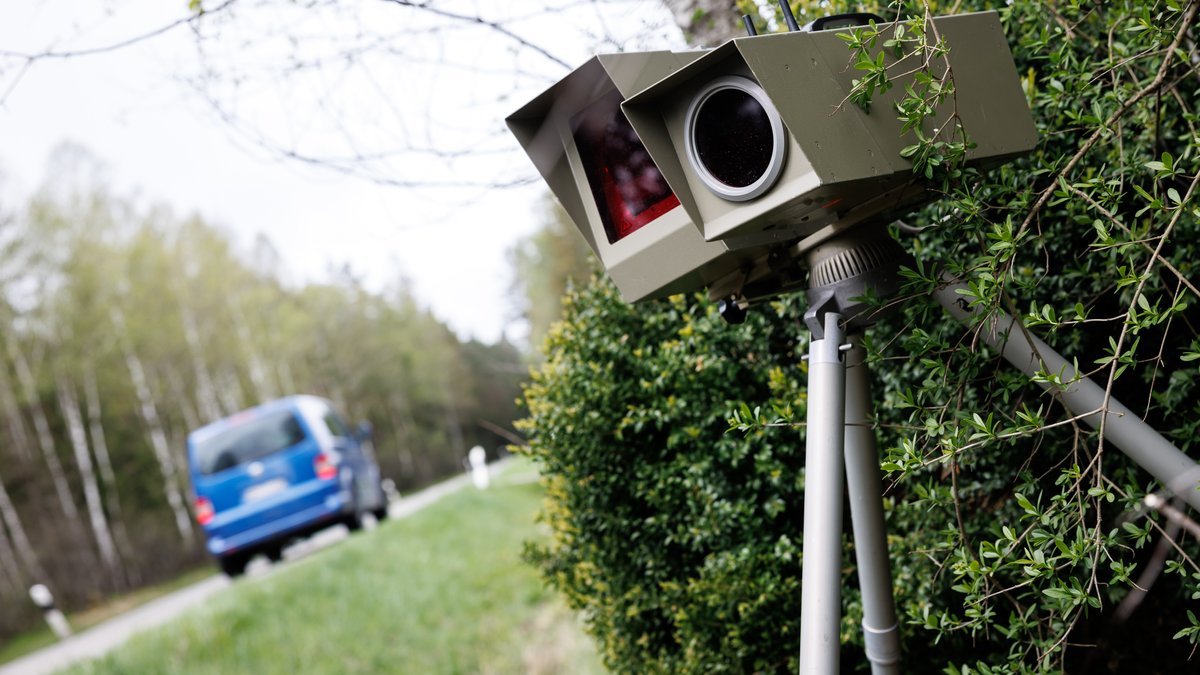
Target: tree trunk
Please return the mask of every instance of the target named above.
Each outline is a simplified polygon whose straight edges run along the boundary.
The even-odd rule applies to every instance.
[[[0,366],[0,404],[4,409],[4,414],[8,424],[9,433],[12,440],[16,456],[21,459],[28,461],[33,461],[33,454],[28,430],[18,404],[10,382],[3,368]]]
[[[17,512],[1,480],[0,481],[0,517],[9,534],[15,552],[30,577],[37,580],[43,580],[47,577],[41,565],[35,550],[30,542]]]
[[[405,478],[411,479],[415,474],[415,464],[411,448],[411,430],[414,424],[407,400],[398,392],[392,392],[389,414],[395,434],[392,442],[396,445],[396,451],[401,471]]]
[[[220,373],[216,390],[223,412],[217,419],[237,412],[245,408],[241,386],[233,366],[229,366]]]
[[[466,459],[466,449],[456,402],[448,381],[443,379],[441,383],[446,399],[444,414],[452,455],[461,465]]]
[[[84,375],[85,398],[88,418],[89,434],[104,490],[106,507],[111,519],[110,523],[121,561],[136,560],[137,556],[128,535],[121,506],[119,490],[111,462],[103,427],[99,393],[94,373],[90,368],[86,368]],[[122,563],[119,568],[123,576],[121,581],[127,585],[140,586],[140,575]]]
[[[221,419],[223,416],[215,387],[202,358],[202,348],[199,335],[193,318],[189,309],[180,302],[180,308],[185,337],[197,384],[197,396],[201,414],[207,423]]]
[[[18,344],[15,336],[9,331],[6,341],[6,345],[16,370],[27,403],[31,408],[37,440],[50,473],[54,488],[64,514],[70,523],[75,524],[78,520],[78,511],[74,503],[66,476],[56,451],[49,425],[40,401],[36,383],[28,363]]]
[[[197,429],[202,425],[195,407],[190,400],[183,386],[183,379],[171,363],[167,363],[156,373],[159,378],[168,382],[176,402],[175,407],[181,413],[186,427],[190,430]],[[165,374],[161,371],[165,369]]]
[[[109,527],[88,446],[87,437],[82,414],[76,394],[68,381],[60,377],[56,383],[59,407],[63,414],[72,447],[83,485],[85,501],[92,530],[100,552],[101,559],[114,582],[119,586],[119,562],[115,545]]]
[[[194,543],[194,531],[189,513],[185,505],[179,485],[176,466],[171,454],[164,429],[160,421],[142,364],[127,339],[122,339],[122,344],[128,369],[140,404],[140,412],[148,431],[152,448],[159,465],[165,493],[175,518],[177,528],[186,546],[190,549]],[[121,335],[125,335],[124,317],[116,306],[112,310],[112,319]]]
[[[278,381],[284,392],[291,394],[299,393],[296,388],[295,381],[287,357],[278,356],[273,360],[275,363],[275,367]]]
[[[38,579],[44,579],[45,575],[38,560],[36,553],[26,536],[24,528],[3,484],[0,479],[0,532],[7,531],[11,547],[29,575]],[[28,432],[18,406],[15,395],[2,368],[0,368],[0,403],[5,409],[5,415],[8,421],[7,430],[19,457],[29,460],[33,459],[29,446]],[[21,578],[18,573],[17,580]]]
[[[250,378],[258,403],[268,401],[277,397],[274,388],[268,380],[266,367],[259,351],[255,343],[239,301],[235,298],[229,304],[236,331],[246,356]]]
[[[6,590],[12,593],[21,591],[23,587],[20,570],[14,551],[4,527],[0,525],[0,595]]]

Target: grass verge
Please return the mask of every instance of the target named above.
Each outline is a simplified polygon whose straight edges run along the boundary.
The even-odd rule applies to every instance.
[[[539,486],[521,480],[519,467],[486,492],[468,488],[446,497],[407,519],[392,521],[260,579],[242,579],[201,607],[160,628],[137,636],[104,658],[74,667],[72,673],[579,673],[602,672],[590,640],[582,632],[576,620],[538,580],[534,571],[520,560],[521,542],[542,536],[532,520],[542,494]]]

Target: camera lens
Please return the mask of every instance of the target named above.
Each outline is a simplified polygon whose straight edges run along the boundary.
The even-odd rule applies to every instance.
[[[782,168],[785,149],[783,127],[778,114],[758,84],[744,77],[729,76],[716,79],[700,91],[693,101],[687,115],[687,147],[689,159],[708,188],[721,197],[734,201],[749,200],[762,194],[774,184]]]
[[[767,113],[760,103],[747,92],[732,88],[716,91],[701,105],[697,113],[694,130],[694,140],[698,161],[719,181],[730,186],[740,188],[751,185],[766,173],[771,161],[773,133]]]

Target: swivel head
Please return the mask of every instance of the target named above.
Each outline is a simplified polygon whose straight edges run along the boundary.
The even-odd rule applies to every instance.
[[[896,294],[900,286],[899,270],[902,265],[911,261],[911,256],[880,227],[857,227],[810,250],[807,254],[810,277],[807,297],[809,306],[805,314],[805,322],[818,339],[823,332],[823,314],[834,311],[845,319],[847,331],[864,328],[883,316],[886,308],[881,308],[871,299],[887,299]]]

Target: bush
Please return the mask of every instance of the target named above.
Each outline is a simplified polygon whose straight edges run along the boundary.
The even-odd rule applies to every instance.
[[[727,434],[726,413],[741,400],[773,400],[781,406],[800,405],[794,325],[786,319],[797,311],[791,302],[778,303],[779,321],[758,312],[744,326],[727,326],[709,303],[681,297],[643,307],[627,306],[609,283],[597,282],[567,299],[568,320],[554,328],[547,340],[549,357],[527,391],[533,442],[528,452],[540,463],[552,496],[544,517],[556,534],[553,545],[530,548],[530,555],[576,608],[583,610],[613,669],[645,672],[707,670],[718,664],[732,671],[773,670],[787,662],[788,654],[762,648],[776,631],[795,631],[799,610],[797,516],[787,505],[800,502],[803,446],[791,428],[766,428],[743,434]]]

